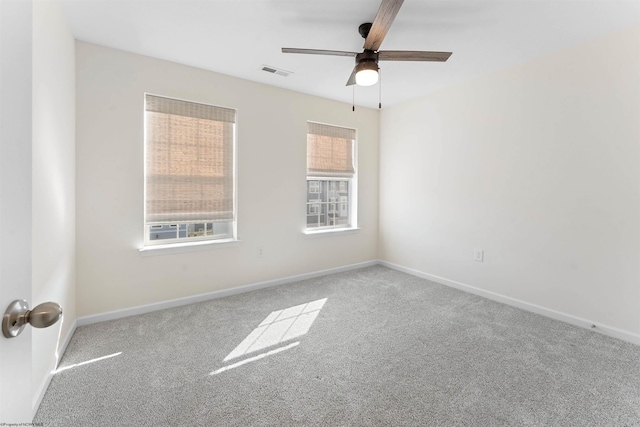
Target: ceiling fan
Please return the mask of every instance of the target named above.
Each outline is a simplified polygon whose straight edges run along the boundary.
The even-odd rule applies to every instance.
[[[369,86],[378,82],[378,61],[423,61],[444,62],[451,56],[452,52],[410,51],[402,51],[396,50],[382,51],[378,50],[391,25],[404,1],[405,0],[383,0],[373,22],[360,24],[358,31],[365,40],[363,53],[356,52],[328,50],[289,48],[282,48],[283,53],[311,54],[355,57],[356,64],[345,86],[356,84],[362,86]]]

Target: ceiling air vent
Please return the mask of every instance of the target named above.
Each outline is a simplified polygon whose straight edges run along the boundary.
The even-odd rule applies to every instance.
[[[276,67],[265,65],[263,63],[262,70],[267,72],[285,77],[289,76],[293,72],[280,69],[276,68]]]

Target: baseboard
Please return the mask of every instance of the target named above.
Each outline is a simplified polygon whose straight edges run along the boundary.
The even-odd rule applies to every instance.
[[[154,303],[128,308],[92,315],[79,317],[77,320],[77,326],[83,326],[95,323],[127,317],[159,310],[181,306],[248,292],[256,290],[313,278],[319,277],[331,274],[373,266],[378,264],[378,260],[373,260],[354,264],[287,277],[217,291],[171,300]]]
[[[53,378],[54,373],[63,354],[64,354],[77,327],[77,319],[73,321],[73,322],[57,351],[57,356],[47,371],[47,373],[40,386],[34,395],[35,398],[32,404],[32,420],[36,414],[44,396]]]
[[[380,260],[379,264],[386,267],[457,289],[512,306],[557,320],[587,329],[635,344],[640,346],[640,335],[596,322],[564,313],[489,291],[442,277],[423,272],[385,261]]]
[[[375,265],[380,265],[480,296],[554,319],[635,344],[640,346],[640,335],[586,319],[578,317],[540,306],[500,294],[478,288],[467,284],[381,260],[373,260],[360,263],[271,280],[177,299],[154,303],[77,318],[67,339],[67,343],[76,327],[82,326],[105,321],[196,303],[294,282],[367,267]]]

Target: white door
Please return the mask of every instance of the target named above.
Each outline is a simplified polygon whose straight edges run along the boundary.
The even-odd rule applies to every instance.
[[[0,314],[4,314],[8,305],[15,299],[25,299],[31,304],[31,190],[32,76],[32,1],[0,0]],[[28,325],[18,337],[7,339],[0,332],[0,424],[31,422],[32,415],[31,366],[31,329]]]

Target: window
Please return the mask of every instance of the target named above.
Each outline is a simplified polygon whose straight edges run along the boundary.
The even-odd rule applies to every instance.
[[[235,237],[235,196],[234,161],[236,110],[150,95],[145,96],[145,245],[163,244],[199,240],[227,239]]]
[[[314,199],[312,200],[308,200],[308,214],[312,215],[316,215],[320,213],[320,200],[318,199]]]
[[[310,181],[308,185],[309,187],[309,193],[311,193],[315,194],[320,193],[320,187],[318,182],[316,181]]]
[[[355,227],[355,167],[355,147],[356,131],[352,129],[316,123],[308,121],[307,147],[307,230],[315,230],[332,228],[351,228]]]

